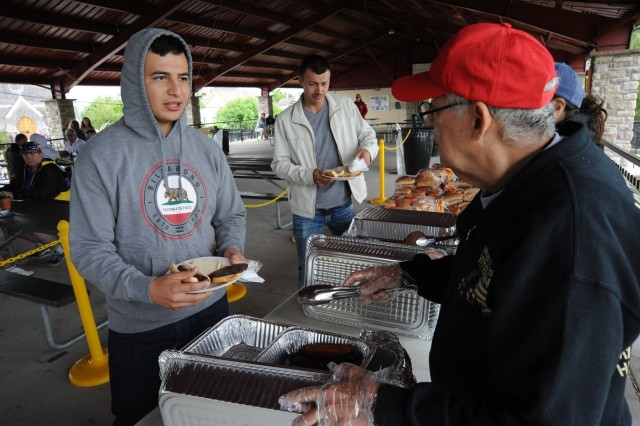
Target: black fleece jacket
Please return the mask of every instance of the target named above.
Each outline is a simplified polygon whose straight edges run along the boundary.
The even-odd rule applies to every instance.
[[[4,186],[1,190],[12,192],[15,199],[29,199],[42,200],[53,199],[59,194],[67,189],[64,173],[52,160],[45,158],[31,177],[30,185],[28,190],[23,189],[27,173],[27,167],[26,163],[21,170],[17,170],[15,179],[10,181],[9,185]]]
[[[442,305],[430,355],[431,383],[421,383],[410,391],[386,385],[381,387],[375,408],[375,420],[377,425],[577,425],[631,425],[631,419],[624,392],[631,346],[640,332],[640,213],[619,171],[591,139],[582,119],[578,117],[563,124],[558,132],[567,138],[536,156],[510,182],[503,192],[484,210],[478,195],[458,219],[457,228],[462,240],[455,256],[433,261],[422,255],[401,266],[420,282],[419,294]]]

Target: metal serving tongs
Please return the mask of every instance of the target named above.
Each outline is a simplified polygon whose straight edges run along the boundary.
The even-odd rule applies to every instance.
[[[342,286],[320,285],[312,285],[299,290],[297,299],[300,304],[307,305],[316,305],[325,304],[335,300],[349,298],[358,297],[360,293],[358,286]],[[415,288],[398,287],[394,288],[381,289],[377,291],[386,293],[405,290],[410,290],[415,291]]]
[[[439,242],[447,240],[455,239],[459,238],[457,234],[454,235],[442,237],[421,237],[417,239],[415,244],[418,246],[424,247],[433,245]]]

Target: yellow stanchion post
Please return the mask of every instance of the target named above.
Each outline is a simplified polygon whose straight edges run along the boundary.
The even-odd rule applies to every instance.
[[[381,204],[387,199],[384,194],[385,194],[385,156],[384,139],[380,139],[379,144],[379,156],[378,154],[379,162],[379,168],[380,190],[380,194],[379,198],[377,198],[370,200],[370,203],[375,204]]]
[[[69,249],[69,221],[63,220],[58,223],[58,229],[69,273],[73,287],[79,311],[90,353],[79,360],[72,366],[69,372],[69,380],[73,385],[81,387],[88,387],[97,386],[109,382],[108,356],[106,348],[102,348],[84,280],[70,260]]]

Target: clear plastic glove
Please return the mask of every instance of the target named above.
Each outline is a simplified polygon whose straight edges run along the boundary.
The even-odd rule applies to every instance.
[[[372,375],[360,367],[347,363],[342,363],[336,368],[332,377],[326,384],[320,387],[311,387],[299,389],[288,393],[279,398],[281,409],[293,412],[303,412],[303,414],[294,420],[293,426],[308,426],[316,424],[326,426],[361,426],[374,424],[373,410],[380,384]]]
[[[403,272],[398,264],[387,264],[368,268],[364,270],[353,272],[346,278],[343,285],[350,286],[359,283],[360,295],[358,300],[365,301],[377,301],[386,300],[392,297],[395,292],[379,292],[379,290],[393,288],[401,287],[403,280]]]

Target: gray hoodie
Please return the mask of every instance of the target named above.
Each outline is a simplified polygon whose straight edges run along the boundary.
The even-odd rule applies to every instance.
[[[152,112],[146,96],[143,73],[146,54],[151,43],[160,35],[176,35],[160,29],[147,29],[136,34],[129,40],[125,53],[121,82],[124,117],[91,139],[84,148],[74,167],[70,211],[70,232],[71,260],[83,277],[101,289],[106,295],[110,328],[117,332],[128,333],[147,331],[181,320],[211,305],[226,295],[224,289],[216,290],[212,296],[194,307],[173,311],[152,303],[149,296],[149,287],[153,278],[167,272],[170,263],[203,256],[222,255],[229,247],[244,252],[246,213],[231,172],[221,148],[198,131],[187,126],[186,114],[182,115],[165,138]],[[191,79],[192,63],[191,56],[187,55]]]

